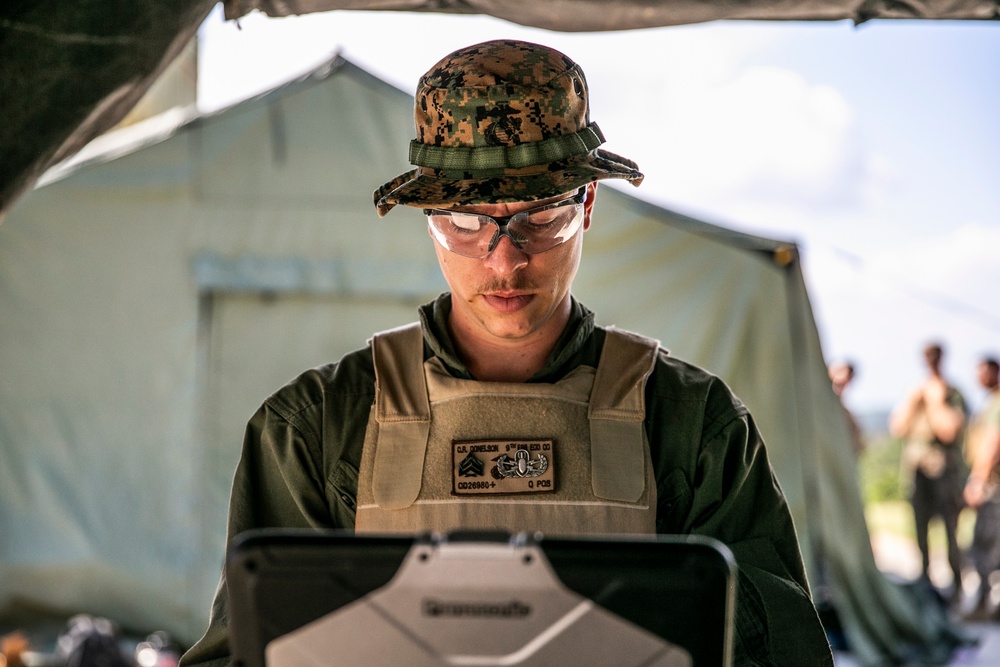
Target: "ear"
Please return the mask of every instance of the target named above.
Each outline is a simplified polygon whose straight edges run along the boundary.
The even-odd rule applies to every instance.
[[[584,231],[588,230],[590,226],[593,207],[596,197],[596,193],[598,185],[598,181],[593,181],[587,185],[586,199],[584,204],[585,208],[584,210],[585,216],[583,224],[583,229]]]

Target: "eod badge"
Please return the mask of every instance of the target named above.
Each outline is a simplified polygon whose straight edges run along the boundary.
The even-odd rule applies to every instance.
[[[554,444],[552,440],[492,440],[488,441],[453,441],[453,493],[457,495],[470,494],[493,494],[542,493],[555,491],[554,468]]]

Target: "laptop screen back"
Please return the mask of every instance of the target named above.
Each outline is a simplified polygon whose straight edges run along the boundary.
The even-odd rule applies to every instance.
[[[731,657],[735,572],[731,553],[717,541],[699,537],[663,536],[632,538],[554,538],[477,534],[442,537],[357,535],[341,532],[270,530],[243,534],[233,544],[225,567],[230,598],[230,646],[234,665],[245,667],[308,667],[312,665],[552,665],[729,665]]]

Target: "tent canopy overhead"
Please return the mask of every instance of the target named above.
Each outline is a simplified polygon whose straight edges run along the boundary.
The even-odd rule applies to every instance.
[[[0,217],[49,167],[72,155],[92,139],[118,124],[192,37],[217,0],[109,0],[105,2],[68,3],[57,0],[42,0],[31,3],[6,3],[0,13],[0,118]],[[255,9],[276,17],[340,9],[415,11],[490,15],[520,24],[561,31],[603,31],[686,24],[720,20],[850,20],[858,23],[874,19],[992,20],[1000,19],[1000,0],[556,0],[549,2],[524,2],[520,0],[224,0],[226,18],[235,19]]]
[[[891,19],[981,20],[998,18],[998,3],[994,0],[558,0],[551,2],[524,2],[520,0],[224,0],[226,19],[236,19],[256,9],[270,16],[284,16],[340,9],[436,12],[489,15],[523,25],[559,31],[600,31],[633,29],[697,23],[718,20],[850,20],[859,23],[878,18]]]

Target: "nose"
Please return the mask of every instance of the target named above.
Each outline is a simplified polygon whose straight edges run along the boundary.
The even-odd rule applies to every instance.
[[[528,264],[528,254],[517,247],[509,236],[503,234],[498,241],[495,247],[483,261],[486,266],[499,274],[511,274]]]

